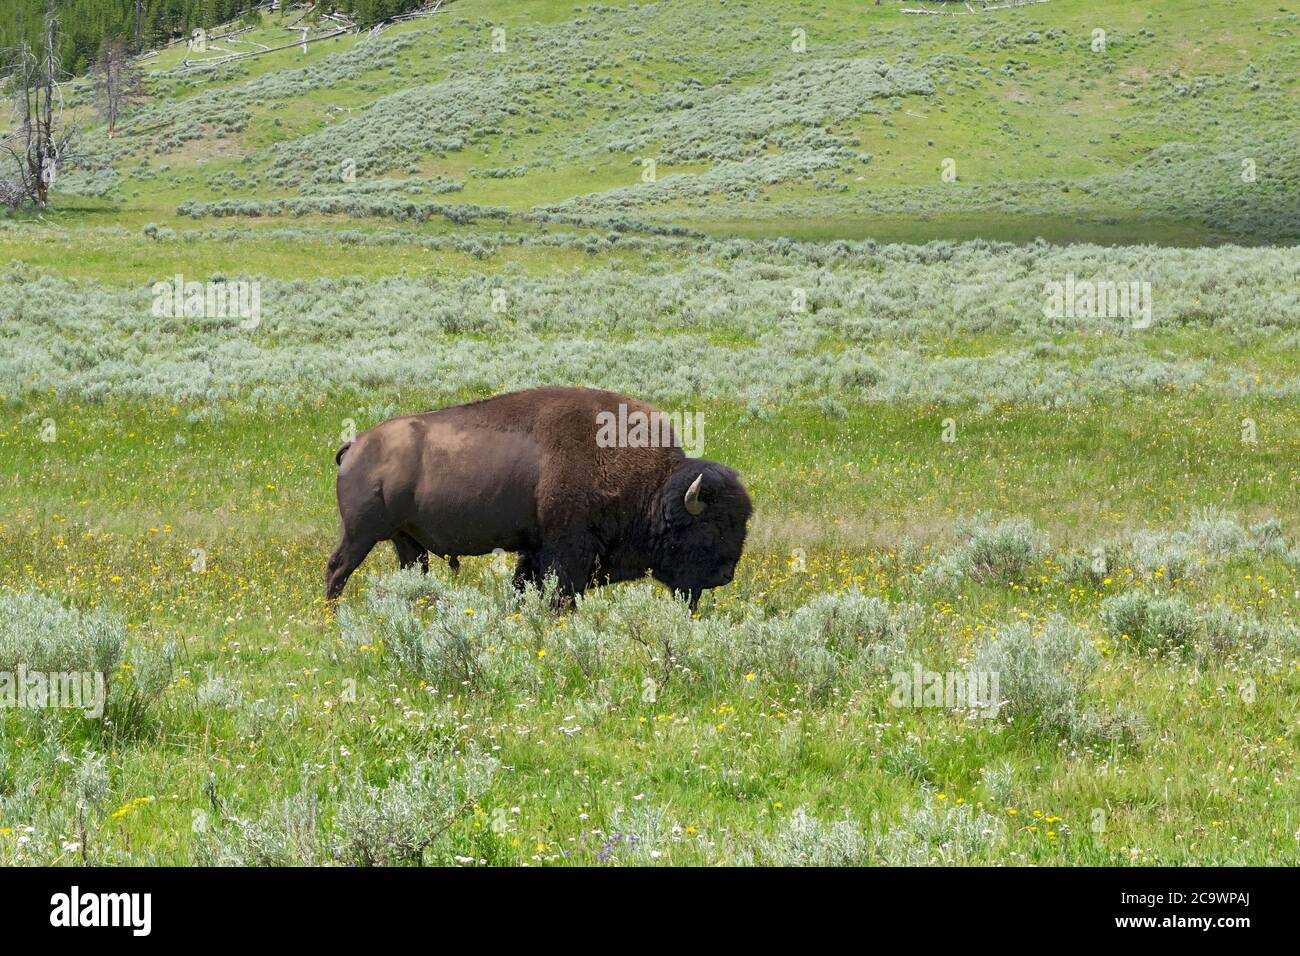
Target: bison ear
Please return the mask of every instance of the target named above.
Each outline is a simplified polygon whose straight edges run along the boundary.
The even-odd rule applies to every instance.
[[[704,504],[700,499],[700,492],[703,476],[702,472],[694,481],[687,490],[684,497],[684,507],[689,514],[696,516],[700,514],[704,508]]]

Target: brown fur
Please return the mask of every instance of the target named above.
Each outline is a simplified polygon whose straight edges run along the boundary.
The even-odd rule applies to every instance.
[[[712,462],[687,458],[680,447],[602,448],[596,442],[598,413],[626,405],[629,411],[655,412],[652,405],[614,393],[580,388],[550,387],[514,393],[430,412],[391,419],[361,434],[338,450],[337,494],[344,535],[327,568],[327,598],[336,598],[354,569],[380,540],[392,540],[403,565],[426,563],[429,552],[449,558],[501,550],[520,552],[516,585],[539,584],[547,574],[556,574],[562,595],[578,594],[589,585],[639,577],[652,570],[657,579],[697,600],[700,590],[729,582],[742,547],[751,504],[733,471]],[[700,516],[687,515],[682,503],[685,490],[697,475],[705,475],[701,497],[706,507]]]

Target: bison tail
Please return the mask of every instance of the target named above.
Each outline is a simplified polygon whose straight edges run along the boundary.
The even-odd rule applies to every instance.
[[[335,459],[336,465],[341,465],[342,459],[344,455],[352,445],[353,441],[347,441],[336,451]]]

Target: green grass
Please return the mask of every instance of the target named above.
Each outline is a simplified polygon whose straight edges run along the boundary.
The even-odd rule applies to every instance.
[[[961,212],[936,214],[920,218],[889,215],[828,219],[737,220],[713,219],[691,223],[691,227],[709,235],[757,237],[786,236],[813,241],[874,239],[881,242],[913,244],[939,240],[965,241],[973,238],[1026,244],[1040,238],[1050,242],[1085,242],[1103,245],[1133,245],[1152,244],[1177,247],[1192,247],[1205,244],[1210,237],[1208,230],[1187,222],[1143,221],[1110,222],[1065,216],[1040,217],[1036,216]]]
[[[153,732],[116,747],[112,805],[155,797],[94,830],[92,858],[186,862],[192,812],[208,807],[204,784],[211,775],[229,812],[243,815],[350,773],[386,778],[389,760],[421,749],[420,734],[454,713],[458,745],[498,746],[504,770],[480,809],[453,828],[456,852],[497,862],[594,862],[603,842],[591,834],[639,793],[714,842],[767,832],[803,803],[824,815],[887,820],[917,800],[916,780],[898,776],[887,754],[908,741],[923,755],[925,784],[948,800],[992,805],[979,780],[982,769],[1008,759],[1020,780],[1012,828],[998,852],[1006,862],[1087,863],[1294,861],[1277,782],[1297,772],[1291,704],[1300,658],[1223,673],[1110,646],[1089,699],[1138,711],[1151,731],[1134,746],[1070,749],[1014,724],[997,734],[943,711],[890,709],[884,689],[867,685],[828,703],[805,700],[798,687],[747,686],[742,674],[730,694],[667,689],[653,706],[624,699],[574,741],[557,732],[594,683],[575,687],[560,660],[539,659],[536,692],[506,699],[453,688],[438,693],[374,655],[344,653],[320,594],[323,560],[334,540],[331,445],[345,396],[320,405],[190,427],[182,409],[48,402],[12,409],[18,422],[51,416],[63,424],[53,445],[25,426],[0,433],[0,466],[6,474],[0,542],[5,587],[69,594],[79,605],[114,608],[144,645],[177,639],[185,651]],[[1275,437],[1244,453],[1234,445],[1234,410],[1175,399],[1072,416],[1012,410],[963,418],[958,443],[938,451],[939,409],[872,410],[839,422],[781,415],[756,433],[719,407],[709,453],[742,469],[758,506],[753,545],[735,584],[706,598],[701,617],[734,617],[798,606],[816,594],[852,586],[896,600],[920,599],[928,612],[913,640],[927,667],[951,666],[982,633],[1006,620],[1063,613],[1099,634],[1095,610],[1103,596],[1126,586],[1122,568],[1109,585],[1080,586],[1049,564],[1020,582],[918,591],[916,567],[899,564],[896,547],[905,533],[924,545],[922,564],[951,542],[952,517],[983,508],[1033,516],[1060,546],[1083,550],[1141,525],[1177,526],[1195,506],[1218,505],[1244,516],[1296,513],[1295,421],[1277,421]],[[1295,567],[1247,561],[1179,586],[1190,600],[1227,604],[1270,619],[1293,619],[1300,607]],[[214,673],[240,685],[247,700],[269,700],[288,727],[250,739],[236,732],[229,714],[195,705],[195,687]],[[36,760],[42,732],[9,715],[6,747],[11,761]],[[369,581],[395,564],[381,549],[355,578],[345,604],[357,607]],[[723,851],[689,840],[664,847],[672,863],[707,862]],[[636,686],[653,663],[634,653],[601,679]],[[104,746],[94,730],[65,721],[65,746]],[[495,808],[522,806],[504,835],[486,826]],[[1258,699],[1247,708],[1235,694],[1245,672],[1258,683]],[[1226,740],[1253,755],[1230,770],[1221,752]],[[356,681],[357,704],[333,705],[345,681]],[[1095,807],[1110,808],[1105,834],[1088,829]],[[461,576],[473,582],[488,570],[481,559],[467,561]],[[809,572],[791,574],[789,554],[804,549]],[[556,635],[567,621],[548,615],[537,626]],[[57,808],[61,777],[41,792]],[[196,547],[207,553],[204,572],[190,569]]]

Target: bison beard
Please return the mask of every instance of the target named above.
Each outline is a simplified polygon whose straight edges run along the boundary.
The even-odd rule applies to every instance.
[[[445,557],[455,571],[459,556],[486,554],[498,549],[520,553],[514,577],[515,587],[539,586],[554,573],[562,599],[581,593],[588,587],[651,575],[696,605],[703,590],[730,583],[741,554],[752,505],[734,470],[714,462],[686,457],[680,447],[600,447],[596,440],[598,415],[624,406],[650,414],[657,410],[632,398],[604,391],[554,387],[506,394],[477,402],[386,421],[338,449],[337,495],[343,538],[326,566],[326,597],[332,601],[340,595],[350,575],[379,541],[392,540],[400,565],[427,568],[429,553]]]

